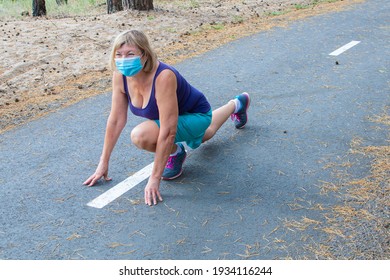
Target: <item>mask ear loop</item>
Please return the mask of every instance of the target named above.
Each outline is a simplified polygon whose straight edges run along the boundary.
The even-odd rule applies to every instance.
[[[146,67],[145,66],[148,61],[147,57],[143,65],[142,70]],[[145,54],[145,53],[143,50],[142,53],[140,57],[141,59]]]

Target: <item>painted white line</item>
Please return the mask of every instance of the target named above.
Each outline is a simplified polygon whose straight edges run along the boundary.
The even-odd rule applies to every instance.
[[[101,209],[102,208],[122,195],[143,181],[150,176],[153,168],[153,162],[136,173],[118,184],[91,201],[87,204],[88,206]]]
[[[343,46],[329,54],[329,55],[333,56],[337,56],[349,49],[360,43],[360,41],[351,41],[351,42]]]

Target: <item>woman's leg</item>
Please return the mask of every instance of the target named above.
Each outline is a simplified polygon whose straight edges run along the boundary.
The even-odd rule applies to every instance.
[[[211,124],[207,129],[203,138],[202,143],[212,138],[220,128],[232,114],[235,126],[235,127],[239,129],[244,127],[247,121],[247,110],[249,106],[250,102],[250,98],[248,93],[244,92],[242,94],[238,95],[232,100],[223,106],[213,111],[212,120]]]
[[[231,100],[226,104],[219,108],[213,111],[212,116],[212,121],[210,125],[207,129],[203,138],[202,143],[211,139],[230,116],[230,115],[234,113],[235,109],[235,103]]]
[[[131,133],[131,140],[135,146],[139,148],[140,149],[145,150],[151,152],[156,152],[157,138],[158,140],[159,132],[159,127],[155,121],[149,120],[148,120],[134,127]],[[175,152],[177,146],[173,145],[171,153]]]

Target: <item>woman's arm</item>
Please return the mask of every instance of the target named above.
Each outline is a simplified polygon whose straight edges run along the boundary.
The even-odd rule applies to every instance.
[[[104,177],[105,180],[111,180],[108,176],[108,168],[110,156],[119,137],[127,121],[128,100],[124,91],[122,75],[114,71],[112,82],[113,86],[111,111],[107,121],[104,143],[101,157],[97,168],[94,174],[91,175],[84,183],[84,185],[93,186],[100,178]]]
[[[163,70],[156,80],[156,93],[155,93],[157,104],[159,110],[160,128],[157,142],[153,168],[152,173],[145,188],[145,203],[149,205],[157,204],[157,198],[162,202],[162,198],[159,191],[160,181],[169,156],[171,153],[176,134],[178,118],[178,104],[176,92],[177,86],[177,82],[175,74],[170,70]]]

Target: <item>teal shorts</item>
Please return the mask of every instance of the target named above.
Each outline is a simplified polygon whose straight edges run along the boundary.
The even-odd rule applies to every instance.
[[[176,134],[175,143],[182,142],[186,142],[187,146],[193,149],[198,148],[201,144],[206,130],[211,123],[212,117],[212,112],[211,110],[207,113],[186,113],[182,115],[179,115],[178,119],[177,132]],[[160,120],[155,120],[155,121],[160,128]]]

